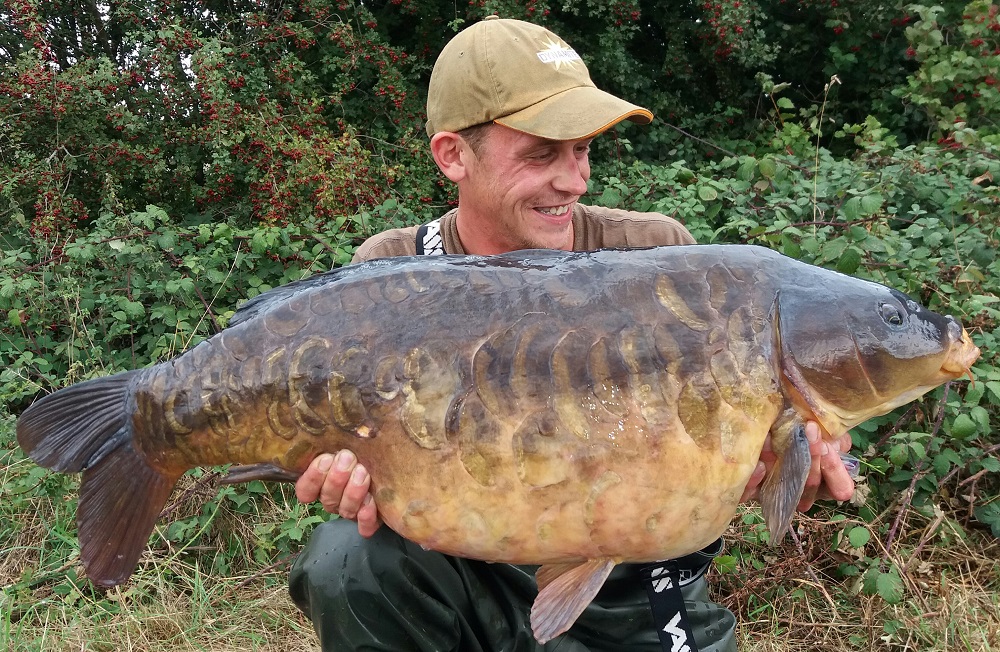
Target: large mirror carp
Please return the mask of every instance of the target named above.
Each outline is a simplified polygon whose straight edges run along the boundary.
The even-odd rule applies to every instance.
[[[83,474],[77,518],[82,560],[89,577],[99,585],[118,585],[130,576],[176,481],[188,468],[240,463],[231,480],[296,478],[316,454],[350,448],[371,472],[376,506],[386,524],[406,538],[443,553],[498,562],[542,564],[532,622],[536,639],[546,641],[569,628],[618,562],[646,562],[682,556],[707,546],[726,530],[769,432],[779,460],[762,487],[761,502],[773,541],[786,532],[811,462],[803,422],[817,420],[828,440],[968,372],[980,353],[957,320],[930,312],[896,290],[799,262],[758,246],[694,245],[579,253],[526,250],[493,257],[450,256],[385,259],[339,269],[275,289],[246,302],[224,331],[163,364],[80,383],[39,399],[23,413],[16,428],[20,445],[40,466]]]

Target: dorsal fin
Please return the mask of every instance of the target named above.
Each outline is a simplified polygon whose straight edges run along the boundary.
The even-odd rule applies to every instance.
[[[228,326],[234,326],[252,319],[272,306],[282,302],[299,293],[308,289],[322,286],[342,278],[350,267],[343,267],[317,274],[304,279],[294,281],[262,293],[248,300],[239,307],[229,321]]]
[[[471,255],[403,256],[375,259],[342,267],[282,285],[250,299],[240,306],[229,321],[229,326],[234,326],[252,319],[277,304],[283,302],[300,293],[362,275],[376,276],[381,272],[413,266],[423,268],[471,265],[478,266],[526,268],[534,266],[547,267],[558,262],[585,255],[586,253],[544,249],[520,250],[492,256]]]
[[[234,326],[247,321],[266,311],[272,306],[285,301],[296,294],[333,283],[374,269],[386,267],[392,259],[378,259],[354,265],[350,265],[319,273],[303,279],[293,281],[262,293],[248,300],[239,307],[229,321],[229,326]]]

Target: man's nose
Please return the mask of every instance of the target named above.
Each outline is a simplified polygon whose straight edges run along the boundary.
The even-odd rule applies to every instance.
[[[555,188],[561,192],[581,196],[587,192],[587,181],[589,177],[589,163],[586,159],[582,160],[571,154],[560,157],[557,173],[553,184]]]

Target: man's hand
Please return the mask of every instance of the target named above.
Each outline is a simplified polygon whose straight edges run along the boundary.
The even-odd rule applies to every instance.
[[[366,468],[358,462],[354,454],[347,450],[341,450],[336,455],[322,454],[315,458],[296,483],[296,495],[300,502],[308,503],[319,500],[326,511],[357,522],[360,535],[370,538],[381,525],[373,498],[369,492],[370,476]]]
[[[801,499],[797,507],[799,511],[807,511],[817,499],[849,500],[854,492],[854,482],[840,457],[839,453],[849,451],[852,445],[849,432],[832,444],[822,440],[818,424],[810,421],[806,425],[806,437],[810,444],[812,464]],[[758,496],[760,485],[767,473],[776,461],[776,457],[771,447],[770,434],[765,441],[759,462],[744,491],[741,502],[746,502],[754,499]]]

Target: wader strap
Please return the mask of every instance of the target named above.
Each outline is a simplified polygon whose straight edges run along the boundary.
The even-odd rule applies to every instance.
[[[445,253],[443,245],[443,240],[440,233],[440,218],[419,227],[416,236],[416,255],[441,255]]]
[[[712,560],[722,549],[722,540],[720,539],[707,548],[678,559],[663,561],[644,566],[639,569],[640,577],[645,587],[662,648],[666,652],[699,652],[697,647],[686,611],[681,588],[702,577],[708,569]]]

